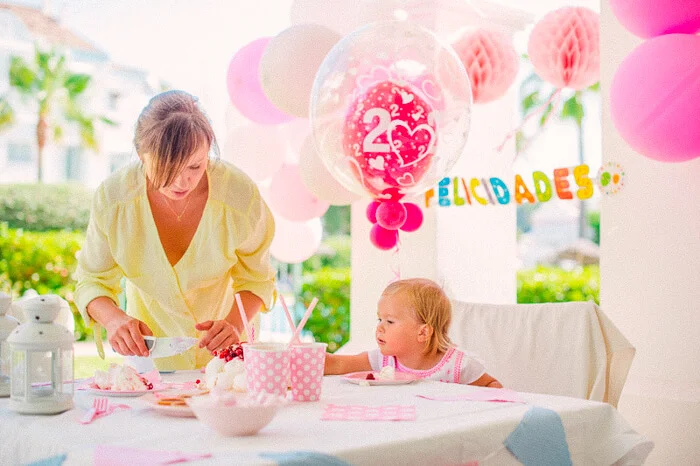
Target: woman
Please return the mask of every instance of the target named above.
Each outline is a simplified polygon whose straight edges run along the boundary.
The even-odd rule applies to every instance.
[[[210,123],[193,96],[181,91],[168,91],[153,97],[137,120],[134,143],[140,161],[115,173],[102,183],[95,194],[85,242],[79,256],[75,301],[85,321],[94,324],[98,336],[102,325],[106,330],[108,341],[119,354],[130,356],[148,356],[142,335],[167,336],[195,336],[201,340],[194,348],[180,355],[153,360],[160,370],[190,369],[204,366],[211,358],[211,353],[237,343],[243,326],[233,295],[239,293],[249,321],[260,309],[268,310],[275,298],[275,271],[269,261],[269,247],[274,234],[274,221],[255,184],[241,171],[222,161],[208,158],[210,151],[217,151],[216,140]],[[126,313],[117,306],[121,277],[126,277]],[[103,355],[100,338],[96,338],[99,352]]]

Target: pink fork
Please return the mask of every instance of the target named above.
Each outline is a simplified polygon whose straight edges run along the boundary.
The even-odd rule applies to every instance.
[[[80,422],[84,424],[88,424],[97,416],[106,412],[108,408],[108,399],[105,397],[96,397],[93,402],[93,406],[87,411],[83,417]]]

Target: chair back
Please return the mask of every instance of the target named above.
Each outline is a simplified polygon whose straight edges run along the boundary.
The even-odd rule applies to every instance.
[[[569,396],[607,402],[616,407],[636,350],[594,302],[499,305],[453,301],[453,315],[449,336],[457,346],[481,356],[485,360],[487,372],[501,381],[504,386],[519,391]]]

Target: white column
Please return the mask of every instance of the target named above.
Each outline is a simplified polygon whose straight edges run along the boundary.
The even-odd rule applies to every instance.
[[[626,176],[624,189],[615,195],[603,198],[601,204],[601,304],[605,311],[638,350],[619,404],[620,411],[635,429],[648,436],[656,444],[646,464],[697,464],[700,453],[700,444],[697,440],[700,429],[700,283],[700,159],[676,164],[661,163],[636,154],[619,136],[610,119],[609,93],[615,69],[640,41],[623,28],[612,14],[607,2],[602,2],[601,21],[601,87],[603,99],[603,162],[617,162],[623,166]]]

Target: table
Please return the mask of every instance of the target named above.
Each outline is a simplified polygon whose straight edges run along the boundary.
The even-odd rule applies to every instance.
[[[250,437],[221,437],[195,418],[177,418],[158,414],[137,398],[112,398],[115,402],[131,404],[132,409],[118,412],[87,425],[78,422],[86,407],[91,406],[93,394],[76,390],[76,409],[57,415],[47,416],[20,415],[9,410],[7,399],[0,399],[0,465],[22,464],[65,453],[69,454],[63,465],[93,464],[93,450],[99,444],[109,444],[155,450],[177,450],[190,453],[211,453],[213,457],[190,464],[274,464],[258,453],[310,450],[332,455],[352,464],[365,465],[422,464],[461,464],[491,456],[487,464],[520,464],[503,445],[504,440],[519,424],[527,410],[533,405],[554,410],[562,419],[573,464],[641,464],[654,445],[632,429],[616,410],[607,403],[558,396],[523,393],[527,404],[465,401],[438,401],[421,398],[416,395],[448,396],[467,393],[476,387],[420,380],[406,385],[364,387],[344,381],[340,376],[325,376],[321,401],[317,402],[291,402],[257,435]],[[328,404],[416,405],[416,421],[320,421],[324,407]],[[179,382],[202,377],[199,372],[183,371],[163,376],[165,381]]]

